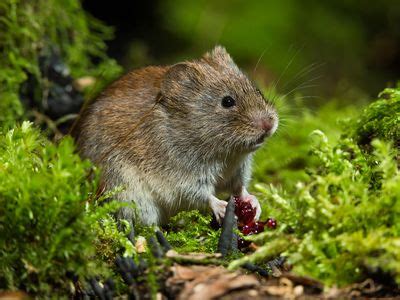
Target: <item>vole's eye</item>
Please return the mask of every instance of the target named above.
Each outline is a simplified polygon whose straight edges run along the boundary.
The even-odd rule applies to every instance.
[[[236,102],[233,98],[229,96],[225,96],[222,100],[222,102],[221,103],[224,108],[229,108],[235,106]]]

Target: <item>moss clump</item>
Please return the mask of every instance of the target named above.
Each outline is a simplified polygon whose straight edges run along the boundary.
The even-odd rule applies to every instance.
[[[379,95],[379,99],[365,109],[362,115],[356,122],[352,135],[358,143],[365,146],[370,144],[372,140],[377,138],[388,141],[391,141],[395,146],[400,147],[400,89],[386,89]]]
[[[317,166],[310,171],[309,180],[297,183],[295,191],[287,192],[262,184],[256,184],[255,188],[260,192],[262,200],[267,204],[268,214],[278,218],[280,225],[277,231],[263,233],[251,238],[264,245],[258,251],[231,264],[231,269],[250,260],[262,260],[281,254],[288,257],[290,262],[293,263],[295,272],[317,278],[329,285],[345,285],[365,278],[368,272],[380,269],[390,274],[400,283],[400,199],[400,173],[396,159],[399,154],[398,148],[388,141],[372,140],[369,151],[365,151],[350,134],[355,128],[350,128],[344,133],[343,138],[331,144],[325,134],[318,130],[313,133],[315,145],[311,152],[318,162]],[[373,102],[354,124],[359,124],[375,111],[377,104]],[[400,113],[398,106],[390,112],[392,117]],[[376,119],[385,120],[384,116],[375,115]],[[387,137],[390,141],[392,136],[385,133],[382,138]],[[384,100],[380,100],[377,106],[382,106]],[[383,120],[381,128],[387,127]]]
[[[93,171],[89,161],[82,161],[75,152],[71,138],[64,138],[59,145],[54,145],[41,136],[40,132],[32,127],[30,123],[24,122],[21,127],[17,127],[0,137],[0,289],[15,290],[19,289],[41,296],[67,294],[71,286],[71,279],[67,274],[73,274],[82,279],[86,277],[104,273],[101,262],[95,258],[96,254],[95,242],[98,238],[93,226],[99,219],[104,218],[111,209],[106,206],[92,212],[91,205],[87,204],[88,197],[96,190],[96,182],[88,179],[88,174]]]
[[[169,225],[170,230],[168,232],[166,236],[172,246],[176,251],[184,253],[195,252],[202,252],[213,253],[217,251],[218,240],[221,231],[212,229],[210,225],[212,219],[211,215],[206,217],[197,211],[180,212],[177,216],[173,217]]]

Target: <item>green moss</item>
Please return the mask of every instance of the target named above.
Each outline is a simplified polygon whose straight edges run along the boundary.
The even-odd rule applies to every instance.
[[[257,252],[232,263],[230,267],[234,268],[246,261],[262,261],[280,254],[287,256],[294,267],[295,272],[316,278],[330,285],[336,284],[343,285],[355,282],[366,278],[366,270],[370,271],[379,268],[390,274],[400,283],[400,216],[400,172],[396,160],[399,154],[398,148],[393,146],[394,139],[389,126],[393,121],[385,122],[386,109],[382,111],[383,115],[379,115],[376,109],[391,103],[381,100],[368,106],[360,118],[350,123],[357,126],[361,124],[366,125],[363,120],[374,120],[381,119],[381,124],[377,128],[380,137],[391,141],[373,139],[370,143],[370,151],[366,151],[350,135],[355,129],[347,126],[341,139],[331,143],[326,135],[318,129],[312,133],[314,146],[310,149],[317,162],[315,168],[310,169],[309,179],[298,183],[294,191],[286,191],[259,182],[255,187],[261,195],[261,201],[265,203],[269,214],[277,218],[279,223],[278,230],[261,234],[251,238],[263,245]],[[400,114],[399,105],[391,106],[391,117]]]
[[[96,234],[96,239],[94,242],[96,249],[96,254],[102,261],[106,262],[111,266],[113,265],[117,254],[121,254],[125,256],[133,257],[136,253],[134,246],[127,237],[130,231],[129,223],[123,220],[118,223],[122,224],[119,226],[114,217],[107,213],[110,211],[115,211],[125,204],[113,202],[105,206],[97,207],[99,206],[93,207],[91,214],[96,215],[95,219],[98,220],[91,225]]]
[[[106,206],[92,214],[92,205],[88,204],[89,197],[96,189],[96,181],[87,180],[88,174],[94,172],[89,161],[81,161],[74,148],[71,138],[64,138],[59,145],[54,145],[41,136],[40,132],[32,127],[30,123],[24,122],[21,127],[17,127],[0,137],[0,289],[21,289],[30,293],[42,295],[54,295],[68,293],[71,283],[68,272],[76,275],[82,278],[104,273],[104,269],[99,261],[94,259],[96,251],[93,241],[97,240],[96,233],[92,228],[93,224],[111,210]]]
[[[173,217],[169,225],[171,229],[166,236],[168,240],[176,251],[184,253],[195,252],[205,252],[214,253],[217,251],[218,239],[220,234],[220,230],[215,230],[210,227],[211,216],[205,216],[197,211],[180,212],[177,216]]]

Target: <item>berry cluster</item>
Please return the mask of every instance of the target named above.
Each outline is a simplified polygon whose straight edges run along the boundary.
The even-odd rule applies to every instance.
[[[256,208],[252,206],[250,202],[243,199],[239,197],[234,197],[235,205],[235,213],[238,219],[238,224],[239,229],[245,236],[259,233],[264,231],[265,226],[270,229],[275,229],[277,226],[277,222],[274,218],[269,218],[265,221],[256,221],[254,220],[256,213]],[[243,248],[247,247],[250,243],[240,238],[239,239],[239,248]]]

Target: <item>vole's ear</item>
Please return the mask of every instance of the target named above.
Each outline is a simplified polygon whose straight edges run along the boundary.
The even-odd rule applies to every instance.
[[[194,90],[201,81],[201,73],[197,70],[195,66],[189,63],[180,63],[170,67],[167,71],[162,81],[160,89],[163,95],[170,95],[175,96],[181,94],[181,92],[189,90]]]
[[[206,53],[203,57],[206,61],[210,63],[214,63],[218,64],[222,66],[231,67],[237,68],[237,67],[233,60],[224,47],[218,45],[211,51]]]

